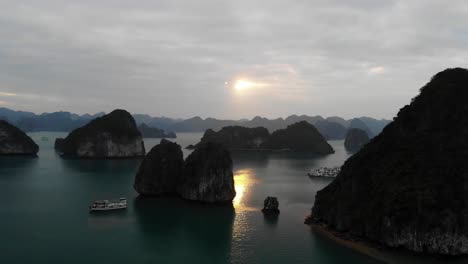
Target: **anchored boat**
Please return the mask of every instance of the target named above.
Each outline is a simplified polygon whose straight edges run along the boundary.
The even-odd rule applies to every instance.
[[[89,210],[92,211],[104,211],[113,210],[126,209],[127,207],[127,199],[125,198],[121,198],[118,200],[100,200],[94,201],[92,205],[89,206]]]
[[[322,168],[313,169],[312,168],[308,174],[311,177],[329,177],[333,178],[337,176],[339,173],[341,169],[340,167],[334,167],[330,168],[326,167],[320,167]]]

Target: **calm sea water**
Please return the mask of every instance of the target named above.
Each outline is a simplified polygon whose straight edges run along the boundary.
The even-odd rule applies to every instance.
[[[309,169],[322,166],[339,166],[351,155],[344,150],[342,141],[331,141],[336,153],[325,157],[317,157],[303,154],[246,152],[233,154],[237,195],[231,207],[202,205],[173,198],[139,199],[132,186],[135,174],[141,160],[92,160],[62,159],[52,150],[55,137],[64,137],[66,133],[30,133],[40,147],[39,158],[13,157],[0,157],[0,263],[208,263],[377,263],[373,259],[347,249],[315,233],[303,223],[314,201],[315,193],[329,183],[329,179],[311,179],[305,174]],[[125,211],[91,215],[88,211],[88,205],[95,199],[119,198],[123,196],[129,198],[129,208]],[[265,196],[278,196],[281,213],[277,219],[266,219],[260,211]],[[199,141],[201,133],[181,133],[176,141],[184,147]],[[145,144],[148,150],[160,141],[156,139],[146,139]]]

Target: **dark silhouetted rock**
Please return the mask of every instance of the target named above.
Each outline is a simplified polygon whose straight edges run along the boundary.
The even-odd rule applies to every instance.
[[[262,210],[263,213],[266,214],[279,214],[280,212],[279,207],[279,203],[276,197],[272,197],[268,196],[264,201],[264,206]]]
[[[192,144],[189,145],[185,147],[187,148],[184,149],[191,150],[195,149],[195,146]]]
[[[285,129],[274,131],[265,143],[261,147],[265,149],[277,149],[275,150],[286,149],[296,151],[305,151],[312,152],[318,154],[329,154],[334,153],[333,148],[328,144],[324,138],[314,126],[304,121],[299,122],[289,126]]]
[[[209,128],[205,133],[201,140],[202,141],[196,145],[202,145],[208,142],[213,142],[221,144],[227,148],[232,149],[258,149],[262,143],[266,141],[270,134],[266,128],[261,127],[251,128],[236,126],[223,127],[219,132],[215,132]]]
[[[184,165],[183,154],[181,148],[178,144],[162,139],[160,143],[152,148],[145,157],[135,177],[134,188],[139,194],[146,196],[176,195],[177,191],[177,187],[182,175]]]
[[[178,190],[179,194],[185,199],[213,203],[218,203],[231,202],[235,195],[233,175],[233,166],[231,157],[229,151],[225,149],[222,145],[215,143],[209,142],[197,147],[186,159],[184,169],[184,174]]]
[[[372,138],[374,136],[372,132],[370,130],[368,126],[362,120],[358,118],[355,118],[351,120],[350,124],[349,129],[356,128],[360,129],[365,131],[370,138]]]
[[[167,133],[163,130],[158,128],[150,127],[147,125],[143,123],[138,126],[138,129],[141,133],[144,138],[176,138],[176,134],[172,132]]]
[[[59,152],[63,152],[63,148],[65,140],[66,139],[60,138],[56,138],[55,142],[54,143],[54,149]]]
[[[348,131],[344,144],[345,148],[349,151],[353,151],[354,152],[360,150],[363,146],[369,142],[369,137],[365,131],[357,128],[353,128]]]
[[[65,155],[87,158],[123,158],[143,156],[145,152],[141,134],[138,130],[132,116],[126,110],[115,110],[108,114],[93,120],[86,125],[73,131],[66,137],[61,150]]]
[[[0,120],[0,155],[36,155],[39,150],[38,145],[28,136],[22,131],[16,127],[3,120]]]
[[[457,68],[443,71],[435,75],[430,82],[421,89],[421,94],[414,98],[411,104],[402,108],[393,122],[386,126],[383,131],[356,154],[348,159],[343,166],[340,173],[332,183],[317,193],[312,213],[313,221],[326,225],[330,228],[367,239],[391,247],[402,247],[416,252],[455,255],[468,253],[468,106],[468,70]]]

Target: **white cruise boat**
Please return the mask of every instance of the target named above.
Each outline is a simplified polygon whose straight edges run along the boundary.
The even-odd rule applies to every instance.
[[[339,173],[341,168],[339,167],[334,167],[330,168],[326,167],[320,167],[322,168],[313,169],[312,168],[308,174],[311,177],[329,177],[333,178],[337,176]]]
[[[92,205],[89,206],[89,210],[92,211],[106,211],[113,210],[126,209],[127,207],[127,199],[125,198],[121,198],[118,200],[100,200],[94,201]]]

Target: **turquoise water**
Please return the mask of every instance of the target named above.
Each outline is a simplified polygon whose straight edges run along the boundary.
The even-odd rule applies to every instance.
[[[172,198],[141,200],[133,189],[133,178],[141,160],[92,160],[62,159],[52,150],[55,137],[64,137],[65,133],[44,133],[30,133],[40,147],[39,158],[13,157],[0,157],[0,263],[258,263],[375,263],[377,261],[338,245],[316,234],[307,226],[303,224],[304,218],[310,211],[316,191],[329,184],[329,179],[310,179],[305,173],[313,167],[341,165],[349,155],[343,148],[343,141],[331,141],[337,153],[324,157],[286,153],[233,153],[237,195],[232,207],[208,206]],[[98,214],[89,214],[87,206],[95,199],[119,198],[123,196],[129,198],[129,207],[127,211]],[[269,195],[279,198],[281,214],[275,219],[266,219],[260,211],[264,198]],[[176,141],[183,146],[197,142],[202,134],[180,134]],[[160,141],[155,139],[148,139],[144,142],[148,150]],[[48,141],[42,141],[41,137],[48,137]],[[184,150],[184,156],[190,151]]]

